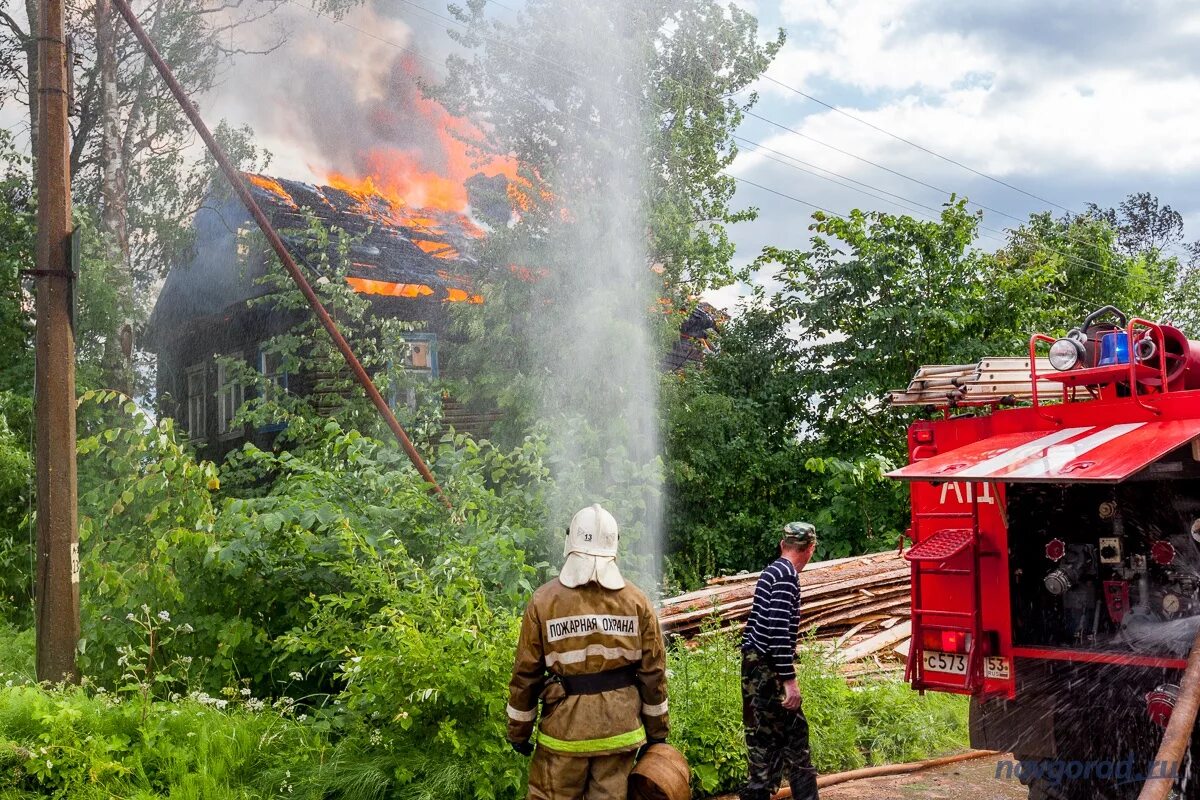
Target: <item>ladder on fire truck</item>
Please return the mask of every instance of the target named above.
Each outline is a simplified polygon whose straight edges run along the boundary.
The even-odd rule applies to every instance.
[[[903,556],[911,565],[911,613],[912,635],[905,679],[919,690],[932,689],[971,695],[982,693],[984,673],[984,647],[982,596],[980,577],[980,561],[983,554],[979,520],[979,494],[972,491],[971,511],[947,512],[915,512],[913,518],[913,545]],[[925,659],[927,633],[941,634],[940,641],[965,641],[965,673],[962,683],[928,677]],[[923,576],[966,576],[970,585],[969,606],[964,610],[960,599],[955,608],[938,608],[925,605]],[[940,529],[922,536],[923,523]],[[959,520],[968,522],[970,526],[942,527]]]

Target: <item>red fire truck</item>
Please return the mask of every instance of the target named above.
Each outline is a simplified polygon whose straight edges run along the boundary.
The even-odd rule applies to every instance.
[[[1200,618],[1200,343],[1189,341],[1177,328],[1127,316],[1106,306],[1061,337],[1034,335],[1027,357],[923,368],[905,391],[892,393],[892,403],[935,407],[939,418],[914,422],[907,431],[910,464],[890,474],[911,486],[912,633],[906,676],[915,688],[970,695],[972,746],[1015,753],[1018,777],[1030,786],[1030,798],[1135,798],[1156,752]],[[1190,760],[1178,766],[1183,797],[1200,797],[1200,774],[1189,782]]]

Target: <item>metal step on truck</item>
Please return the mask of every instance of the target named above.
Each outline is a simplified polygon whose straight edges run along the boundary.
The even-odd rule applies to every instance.
[[[1179,684],[1200,620],[1200,347],[1171,325],[1133,318],[1106,306],[1060,337],[1033,335],[1026,357],[985,359],[976,365],[923,367],[906,389],[889,394],[892,405],[927,407],[931,419],[917,420],[908,429],[909,464],[890,475],[911,485],[911,631],[906,676],[916,690],[969,694],[971,745],[1015,754],[1012,763],[1000,765],[997,778],[1022,781],[1033,798],[1105,800],[1137,797],[1147,779],[1172,780],[1174,797],[1200,798],[1200,768],[1195,740],[1178,764],[1155,763],[1156,752],[1181,690]]]

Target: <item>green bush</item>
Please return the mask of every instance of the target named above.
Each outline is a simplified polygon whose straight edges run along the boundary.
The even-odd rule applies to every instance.
[[[329,420],[293,420],[291,450],[267,452],[248,445],[221,467],[194,459],[167,419],[154,426],[128,401],[112,391],[85,395],[85,406],[113,407],[105,425],[81,437],[81,528],[84,617],[83,667],[90,676],[111,688],[124,670],[117,662],[122,648],[141,644],[142,632],[125,617],[145,606],[195,630],[161,658],[191,657],[196,664],[189,677],[194,687],[214,691],[250,676],[255,694],[269,696],[301,672],[303,693],[338,691],[337,652],[283,646],[284,637],[306,628],[316,610],[312,598],[343,596],[380,560],[393,570],[419,569],[451,555],[468,561],[489,603],[516,608],[538,580],[536,565],[545,565],[542,495],[547,478],[540,459],[542,443],[532,439],[509,453],[462,437],[443,443],[430,458],[456,503],[455,516],[448,516],[399,451]]]

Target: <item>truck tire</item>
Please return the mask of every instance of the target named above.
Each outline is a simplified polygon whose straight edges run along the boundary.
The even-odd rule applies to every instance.
[[[1028,789],[1028,800],[1091,800],[1091,796],[1087,792],[1085,788],[1077,785],[1073,786],[1061,783],[1054,783],[1044,778],[1037,777],[1030,780],[1026,785]]]

